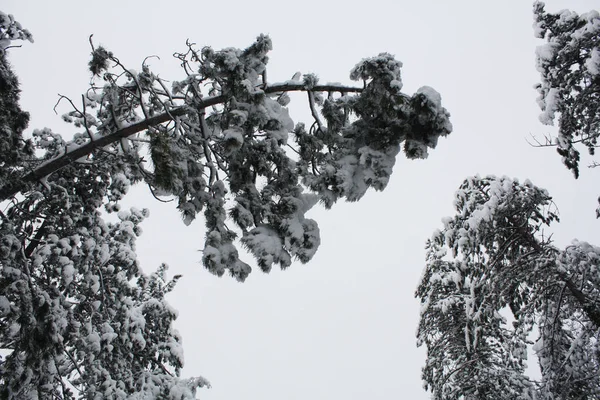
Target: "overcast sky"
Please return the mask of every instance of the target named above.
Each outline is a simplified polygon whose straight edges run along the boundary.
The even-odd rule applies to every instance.
[[[186,1],[56,1],[3,0],[1,10],[12,15],[34,34],[35,43],[9,51],[11,60],[22,83],[22,106],[32,114],[30,128],[49,127],[68,136],[74,131],[52,112],[58,93],[77,99],[90,82],[87,68],[90,34],[131,68],[137,68],[147,55],[158,55],[149,65],[165,79],[176,80],[183,76],[171,54],[185,49],[185,39],[216,48],[249,46],[260,32],[270,34],[274,44],[268,68],[270,80],[287,81],[296,71],[317,73],[322,81],[348,82],[349,70],[362,58],[389,51],[403,62],[404,92],[411,94],[425,84],[441,92],[443,104],[450,112],[454,130],[423,162],[399,158],[388,188],[382,193],[368,193],[360,203],[338,203],[332,210],[314,209],[309,215],[320,223],[322,245],[309,265],[294,264],[287,270],[262,274],[257,267],[244,284],[210,275],[200,264],[204,235],[202,219],[186,228],[172,204],[157,204],[141,186],[128,197],[127,204],[150,208],[152,217],[144,223],[137,251],[145,271],[151,271],[161,262],[168,262],[172,272],[185,275],[169,300],[180,311],[177,327],[183,336],[187,376],[199,374],[210,380],[214,388],[199,392],[204,400],[336,400],[428,399],[419,378],[425,350],[415,348],[415,334],[420,306],[413,296],[424,265],[424,242],[441,223],[441,218],[452,214],[453,193],[465,177],[476,174],[509,175],[548,189],[560,209],[561,222],[552,229],[556,243],[562,247],[575,238],[598,244],[599,222],[594,219],[600,171],[584,169],[579,181],[564,167],[554,149],[533,148],[525,141],[532,134],[540,138],[554,131],[538,122],[537,94],[532,87],[538,80],[533,51],[542,42],[532,37],[532,3],[527,0],[392,1],[388,0],[352,1],[307,0],[303,2],[230,0],[226,2]],[[599,1],[583,0],[546,1],[549,12],[569,7],[581,13],[600,6]],[[296,123],[310,116],[303,98],[293,98],[290,108]]]

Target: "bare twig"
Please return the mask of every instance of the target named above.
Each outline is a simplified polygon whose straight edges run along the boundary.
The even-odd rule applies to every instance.
[[[94,46],[92,38],[93,38],[93,34],[90,34],[89,39],[88,38],[91,47],[93,52],[94,50],[95,52],[95,46]]]
[[[557,145],[552,141],[550,136],[544,136],[545,142],[546,143],[541,143],[536,136],[535,136],[531,133],[530,132],[531,139],[536,143],[534,144],[529,141],[529,140],[525,139],[525,140],[530,146],[535,147],[554,147]]]
[[[164,200],[158,197],[158,196],[155,192],[154,188],[152,187],[150,183],[147,184],[152,196],[157,200],[160,202],[165,203],[169,203],[173,201],[175,199]]]

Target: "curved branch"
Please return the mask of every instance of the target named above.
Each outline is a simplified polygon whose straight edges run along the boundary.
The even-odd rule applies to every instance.
[[[130,136],[162,123],[172,120],[176,117],[185,115],[191,108],[187,105],[182,105],[155,116],[121,128],[107,135],[101,136],[94,136],[94,140],[80,146],[67,148],[65,152],[59,156],[42,163],[36,168],[19,179],[0,188],[0,202],[8,199],[27,188],[27,184],[35,182],[51,174],[83,157],[88,156],[96,150],[103,148]],[[348,93],[362,93],[362,88],[331,84],[319,85],[310,88],[302,83],[286,83],[272,84],[263,90],[267,94],[295,91],[316,91]],[[227,95],[221,95],[204,98],[194,105],[199,109],[204,109],[211,106],[224,103],[227,99]]]

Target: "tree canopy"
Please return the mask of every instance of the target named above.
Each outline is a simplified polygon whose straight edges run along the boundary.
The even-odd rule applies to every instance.
[[[527,181],[523,183],[504,177],[484,176],[467,178],[457,192],[455,199],[456,216],[444,220],[444,229],[435,232],[427,244],[427,264],[416,294],[422,304],[417,343],[427,347],[427,361],[423,371],[424,383],[437,399],[600,399],[600,350],[597,345],[600,332],[600,284],[597,271],[600,264],[600,248],[584,242],[575,241],[563,251],[553,246],[544,230],[552,222],[558,220],[556,209],[548,193]],[[539,331],[532,350],[537,354],[542,377],[540,381],[533,380],[525,371],[532,331],[535,327]]]
[[[558,120],[558,133],[555,139],[550,139],[548,144],[556,145],[563,162],[573,173],[575,177],[579,177],[580,146],[586,148],[590,155],[594,155],[600,133],[600,121],[598,114],[600,103],[600,14],[595,10],[580,15],[573,11],[563,10],[558,13],[547,13],[543,2],[537,1],[534,4],[534,32],[536,37],[544,39],[546,43],[538,47],[536,52],[537,68],[541,75],[541,81],[536,87],[539,94],[538,103],[543,111],[539,118],[542,123],[552,125]]]
[[[563,250],[553,245],[546,229],[558,219],[558,212],[548,192],[526,181],[493,176],[475,176],[465,180],[455,195],[455,216],[443,220],[443,229],[436,231],[427,243],[426,267],[416,293],[421,303],[421,318],[417,334],[418,344],[427,347],[427,359],[422,375],[425,385],[437,399],[600,399],[600,281],[598,277],[600,247],[575,240]],[[596,10],[580,15],[567,9],[555,14],[545,12],[543,2],[535,1],[534,6],[534,35],[546,41],[536,52],[537,64],[542,80],[536,87],[539,94],[538,102],[543,112],[539,118],[542,123],[552,125],[558,119],[557,138],[548,138],[546,145],[556,146],[566,167],[579,177],[580,145],[594,155],[599,133],[600,34],[600,16]],[[526,370],[528,356],[537,355],[541,379],[534,379]],[[532,342],[535,329],[538,334]]]
[[[279,84],[267,81],[267,55],[272,46],[270,38],[261,34],[247,49],[198,47],[188,42],[184,51],[174,55],[182,67],[182,77],[169,84],[150,69],[145,59],[139,72],[126,67],[110,50],[92,44],[92,56],[88,66],[93,78],[89,89],[78,101],[61,97],[72,109],[62,117],[80,131],[70,140],[46,128],[24,134],[29,115],[20,109],[18,82],[5,57],[12,41],[32,38],[10,15],[0,14],[0,201],[4,202],[0,218],[0,397],[8,399],[138,398],[193,399],[197,388],[209,385],[205,378],[180,379],[179,375],[183,362],[181,339],[172,326],[177,314],[164,299],[180,277],[169,280],[164,263],[152,275],[143,273],[135,253],[135,240],[141,233],[140,223],[149,215],[147,209],[121,209],[120,202],[133,184],[145,183],[157,200],[175,199],[186,224],[203,212],[207,230],[202,262],[209,271],[220,276],[227,272],[242,282],[251,271],[250,265],[239,259],[236,244],[238,239],[254,256],[259,267],[267,273],[274,265],[289,267],[294,259],[308,263],[320,244],[318,224],[305,213],[319,201],[329,208],[338,200],[358,201],[368,189],[383,190],[389,181],[397,154],[402,150],[408,158],[423,158],[452,128],[438,92],[425,86],[412,96],[402,93],[401,63],[386,53],[360,61],[350,72],[350,78],[361,83],[355,87],[320,83],[312,73]],[[309,123],[294,124],[287,109],[290,91],[305,92],[312,119]]]
[[[48,130],[34,131],[38,147],[46,152],[40,162],[28,167],[30,171],[0,188],[0,199],[6,199],[20,192],[31,190],[34,182],[52,183],[54,171],[76,164],[78,170],[94,170],[89,165],[110,165],[107,211],[113,211],[131,183],[146,182],[156,197],[171,196],[177,199],[184,222],[189,223],[203,211],[208,231],[203,260],[205,266],[219,276],[226,271],[243,281],[250,271],[250,266],[239,259],[234,240],[238,237],[254,256],[262,269],[268,272],[274,263],[287,268],[294,258],[306,263],[313,256],[320,242],[317,223],[305,217],[306,212],[319,201],[329,208],[339,199],[358,201],[370,187],[382,191],[388,183],[397,154],[402,150],[408,158],[426,158],[429,148],[435,148],[439,137],[449,134],[452,128],[438,93],[429,87],[421,87],[412,97],[401,92],[400,62],[387,53],[361,60],[350,72],[351,79],[362,82],[362,87],[349,87],[333,84],[320,85],[315,74],[307,74],[301,79],[270,85],[266,79],[267,54],[272,45],[269,37],[261,36],[245,50],[228,48],[217,52],[207,46],[198,51],[190,42],[185,53],[176,53],[186,77],[169,87],[144,62],[140,72],[128,69],[109,51],[101,47],[95,48],[89,66],[96,79],[83,97],[81,106],[64,115],[64,119],[83,129],[70,143]],[[286,107],[290,91],[306,91],[313,122],[293,124]],[[234,222],[236,229],[230,228],[226,221]],[[150,157],[142,155],[148,149]]]

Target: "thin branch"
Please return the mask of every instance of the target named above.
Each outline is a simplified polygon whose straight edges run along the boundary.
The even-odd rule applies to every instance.
[[[20,48],[23,46],[21,45],[12,45],[5,47],[2,49],[2,53],[3,52],[9,49],[14,48]]]
[[[588,168],[596,168],[600,166],[600,163],[599,163],[595,161],[589,165],[588,164]]]
[[[312,91],[307,91],[309,102],[309,104],[313,118],[314,118],[320,132],[325,132],[324,127],[317,112],[315,103],[314,94]]]
[[[138,137],[134,137],[132,138],[128,138],[129,141],[133,142],[137,142],[149,144],[151,143],[151,141],[147,139],[137,138]]]
[[[42,241],[42,238],[46,235],[47,227],[47,220],[44,220],[44,221],[37,231],[34,238],[32,239],[31,240],[25,250],[25,254],[26,258],[29,258],[33,253],[37,247]]]
[[[535,144],[531,143],[526,138],[525,140],[530,146],[538,148],[541,147],[558,147],[560,143],[553,141],[551,136],[544,136],[545,143],[541,143],[534,135],[530,133],[530,135]],[[572,140],[567,141],[571,144],[576,144],[583,143],[587,145],[585,146],[596,148],[600,147],[600,145],[590,145],[589,141],[597,137],[599,135],[587,135],[579,139]]]
[[[299,151],[292,146],[286,143],[286,146],[289,148],[298,155],[300,156],[301,155]]]
[[[77,108],[71,99],[68,97],[59,93],[58,94],[59,98],[53,109],[56,114],[58,114],[57,110],[56,110],[58,106],[63,99],[66,99],[71,105],[75,111],[79,112],[80,116],[81,114],[81,113]]]
[[[5,214],[0,209],[0,220],[1,218],[3,222],[8,223],[9,221],[9,220]]]
[[[204,114],[204,110],[202,110],[200,117],[201,117],[200,126],[200,130],[204,139],[202,145],[204,150],[204,154],[207,162],[207,166],[211,169],[210,170],[209,186],[213,187],[212,186],[215,180],[220,180],[218,174],[218,170],[214,165],[212,160],[210,147],[208,141],[209,141],[208,130]]]
[[[172,107],[174,104],[173,97],[171,93],[161,79],[157,77],[156,80],[163,89],[164,90],[164,94],[159,92],[156,93],[158,93],[168,97],[169,99],[169,105]],[[168,108],[166,107],[165,108],[168,112]]]
[[[66,399],[65,394],[69,393],[68,392],[68,389],[65,384],[61,376],[57,376],[59,377],[56,377],[56,380],[60,382],[62,393],[62,397],[61,397],[57,395],[55,396],[62,399]],[[57,371],[60,371],[60,367],[59,364],[56,359],[56,356],[52,355],[54,356],[52,356],[55,367]]]
[[[93,53],[95,50],[95,46],[94,46],[92,38],[93,38],[93,34],[90,34],[89,39],[88,39]]]
[[[93,142],[93,136],[90,130],[87,122],[86,113],[86,108],[85,97],[82,93],[81,98],[82,96],[83,113],[82,117],[83,119],[83,123],[87,134],[91,142],[92,140]]]
[[[569,277],[565,274],[559,274],[559,276],[565,283],[567,287],[575,299],[579,302],[580,306],[585,313],[593,324],[598,328],[600,327],[600,312],[597,308],[592,305],[586,295],[580,290],[577,287]]]
[[[153,197],[160,202],[165,203],[169,203],[173,201],[175,199],[164,200],[158,197],[158,196],[155,192],[154,188],[152,187],[150,183],[147,184],[147,185]]]
[[[551,137],[545,136],[544,135],[545,141],[545,143],[541,143],[536,136],[531,133],[530,134],[531,138],[535,143],[535,144],[531,143],[527,138],[525,140],[530,146],[535,147],[554,147],[556,146],[551,139]]]
[[[84,376],[77,363],[75,360],[66,348],[63,347],[63,349],[65,353],[71,361],[72,362],[74,367],[82,378]]]

